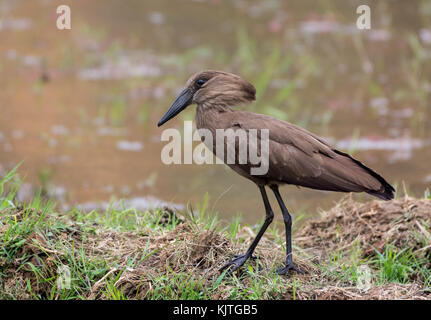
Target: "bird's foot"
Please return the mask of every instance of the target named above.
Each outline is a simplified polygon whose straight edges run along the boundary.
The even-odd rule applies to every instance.
[[[291,263],[287,263],[286,266],[282,267],[278,269],[277,270],[277,274],[280,275],[284,275],[286,274],[291,270],[295,271],[300,274],[304,274],[304,272],[293,264],[293,262],[289,262]]]
[[[220,272],[222,272],[226,269],[230,267],[231,267],[227,274],[230,275],[244,264],[250,256],[251,255],[245,254],[241,255],[236,255],[234,256],[235,258],[229,262],[219,269]],[[250,257],[253,259],[253,256]]]

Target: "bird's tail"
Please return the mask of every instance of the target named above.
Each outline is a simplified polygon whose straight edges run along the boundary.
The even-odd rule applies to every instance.
[[[386,188],[386,185],[384,191],[380,191],[376,192],[377,191],[372,191],[366,192],[369,194],[377,197],[383,200],[392,200],[394,197],[394,188],[390,185],[388,184]]]
[[[394,198],[395,189],[381,176],[377,173],[359,161],[353,158],[353,157],[346,153],[344,153],[338,150],[333,150],[337,153],[341,155],[349,158],[356,164],[363,169],[369,174],[379,181],[382,187],[378,190],[365,190],[365,192],[369,194],[379,198],[383,200],[390,200]]]

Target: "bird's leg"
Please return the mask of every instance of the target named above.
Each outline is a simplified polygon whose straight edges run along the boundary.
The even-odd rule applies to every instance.
[[[250,259],[255,260],[258,258],[254,255],[251,255],[249,258]],[[235,258],[237,258],[243,256],[240,254],[236,254],[232,256]]]
[[[220,270],[220,272],[231,266],[229,273],[230,274],[236,270],[244,264],[249,257],[253,258],[253,253],[258,243],[268,227],[271,223],[273,219],[274,215],[269,202],[266,191],[264,186],[259,186],[266,212],[265,220],[256,237],[250,246],[247,250],[245,254],[241,255],[237,255],[233,260],[223,266]]]
[[[290,214],[283,201],[278,189],[278,185],[273,185],[269,187],[273,190],[275,195],[282,212],[285,226],[286,240],[286,263],[285,267],[279,268],[277,271],[278,274],[281,275],[287,274],[290,269],[302,274],[305,273],[293,264],[292,253],[291,235],[292,225],[292,219]]]

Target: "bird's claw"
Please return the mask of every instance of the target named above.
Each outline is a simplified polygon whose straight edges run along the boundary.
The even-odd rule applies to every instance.
[[[290,269],[300,274],[304,274],[304,271],[303,271],[294,265],[292,261],[291,263],[285,264],[287,265],[278,269],[277,270],[277,274],[280,275],[284,275],[288,273]]]
[[[244,254],[242,255],[235,255],[233,260],[232,260],[219,269],[220,272],[222,272],[229,267],[231,267],[229,271],[228,270],[227,275],[230,275],[244,264],[250,256]]]

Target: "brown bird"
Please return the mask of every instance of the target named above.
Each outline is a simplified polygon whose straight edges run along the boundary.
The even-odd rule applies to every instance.
[[[230,267],[229,273],[233,272],[245,263],[252,256],[256,246],[273,219],[274,215],[267,197],[265,186],[269,187],[274,193],[283,215],[286,237],[286,249],[287,253],[285,266],[277,270],[277,274],[286,274],[290,269],[302,273],[300,269],[295,266],[292,258],[291,235],[292,218],[279,193],[279,185],[290,184],[315,189],[342,192],[365,192],[384,200],[393,199],[395,190],[384,178],[377,173],[349,155],[337,150],[323,139],[295,125],[261,114],[236,110],[230,108],[246,103],[254,102],[256,90],[252,84],[238,76],[230,73],[211,70],[207,70],[193,75],[167,112],[158,123],[159,127],[178,114],[190,104],[196,104],[196,126],[198,130],[206,129],[213,134],[214,139],[212,145],[201,136],[202,141],[215,153],[216,129],[231,129],[235,132],[240,129],[250,133],[252,129],[260,131],[264,129],[269,130],[269,146],[268,169],[266,174],[252,175],[250,169],[257,166],[248,159],[244,164],[239,161],[236,153],[235,163],[227,163],[234,171],[257,184],[265,206],[266,214],[265,220],[256,237],[244,255],[239,255],[220,269],[221,271]],[[231,147],[223,140],[224,147]],[[235,139],[235,151],[239,150]],[[262,139],[262,135],[258,135],[258,139]]]

